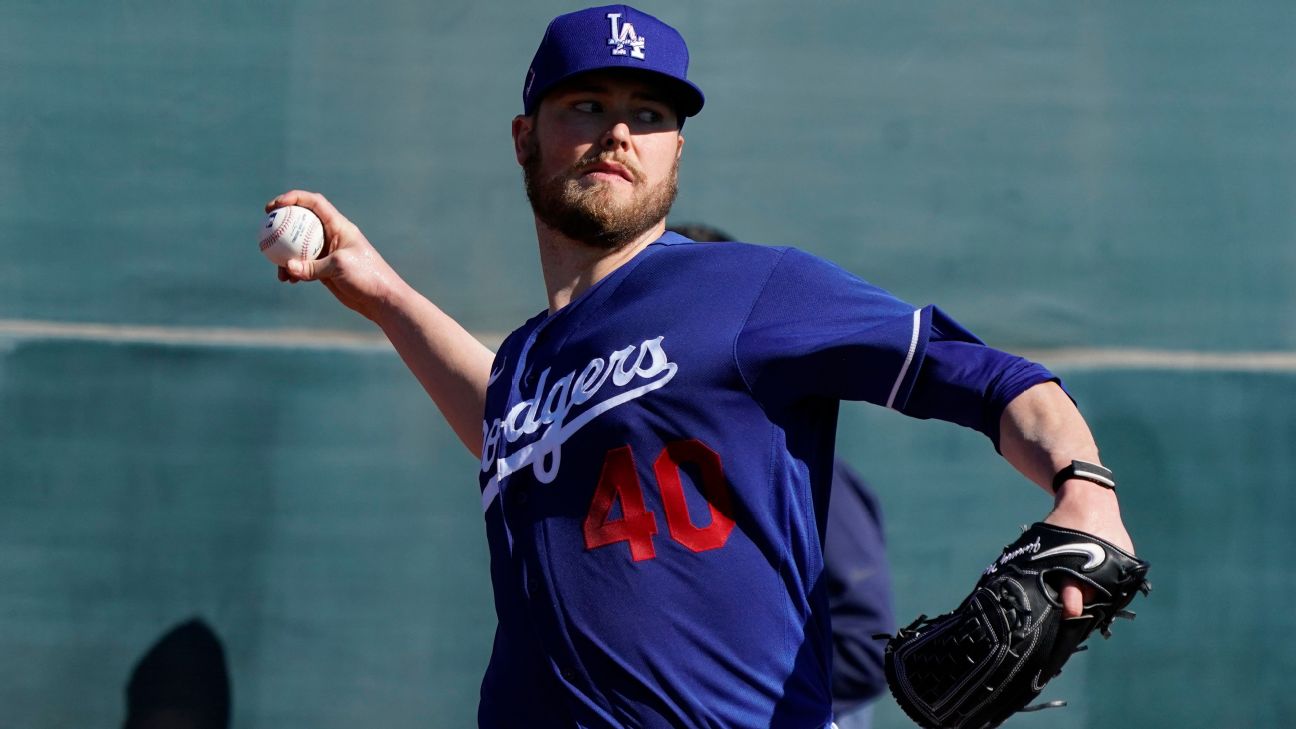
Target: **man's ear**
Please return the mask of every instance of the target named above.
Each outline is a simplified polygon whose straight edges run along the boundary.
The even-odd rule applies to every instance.
[[[512,135],[514,143],[516,160],[520,165],[524,165],[529,157],[534,146],[532,138],[535,120],[534,116],[522,115],[516,115],[512,122]]]
[[[678,135],[677,144],[677,152],[676,157],[677,163],[682,157],[682,153],[685,141],[682,133]]]

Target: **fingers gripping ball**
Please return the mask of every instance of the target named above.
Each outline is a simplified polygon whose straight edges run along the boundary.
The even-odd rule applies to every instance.
[[[290,260],[308,261],[317,258],[323,248],[324,236],[321,221],[311,210],[299,206],[288,206],[273,210],[264,219],[260,230],[259,241],[260,250],[269,260],[279,266],[286,266]]]
[[[883,654],[888,684],[897,702],[916,723],[929,729],[985,729],[998,726],[1016,712],[1065,704],[1057,701],[1027,707],[1094,629],[1109,637],[1112,620],[1133,615],[1124,609],[1138,593],[1150,590],[1146,578],[1148,563],[1095,536],[1038,522],[1022,534],[984,573],[972,592],[955,611],[929,620],[924,615],[890,639]],[[1081,617],[1064,619],[1058,586],[1064,578],[1086,585],[1093,593]]]

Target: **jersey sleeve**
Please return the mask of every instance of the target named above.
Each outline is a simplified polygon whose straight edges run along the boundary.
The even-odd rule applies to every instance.
[[[757,399],[768,407],[785,407],[808,397],[867,401],[919,418],[937,418],[979,430],[998,444],[998,419],[1008,401],[1032,385],[1057,378],[1039,365],[990,347],[935,306],[915,307],[827,261],[794,249],[786,249],[772,270],[735,342],[735,356],[740,373]]]
[[[990,438],[998,451],[1000,417],[1009,403],[1028,388],[1047,381],[1060,383],[1060,379],[1040,364],[990,347],[939,309],[932,306],[931,332],[911,395],[900,410],[907,415],[918,418],[937,418],[977,430]]]
[[[915,379],[915,363],[920,362],[930,328],[930,311],[913,307],[829,262],[795,249],[785,249],[768,276],[736,341],[735,354],[739,369],[757,400],[773,408],[810,397],[862,400],[891,407],[903,406]]]

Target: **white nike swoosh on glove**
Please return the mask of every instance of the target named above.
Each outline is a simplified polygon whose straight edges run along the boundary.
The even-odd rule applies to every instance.
[[[1087,571],[1094,569],[1105,561],[1106,556],[1105,551],[1100,546],[1089,543],[1078,543],[1056,547],[1045,551],[1031,557],[1031,561],[1057,555],[1073,554],[1085,556],[1089,559],[1081,568]]]

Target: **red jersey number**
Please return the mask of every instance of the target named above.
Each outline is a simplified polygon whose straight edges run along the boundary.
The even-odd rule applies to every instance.
[[[668,443],[654,462],[654,472],[660,491],[668,529],[672,539],[693,552],[702,552],[723,547],[734,527],[732,500],[719,455],[696,438]],[[647,510],[630,447],[625,446],[608,451],[584,524],[584,535],[587,550],[629,541],[632,560],[640,561],[656,557],[653,536],[658,532],[655,515]],[[689,513],[679,468],[685,464],[695,467],[701,476],[700,487],[709,508],[710,524],[698,527]],[[621,518],[610,519],[614,504],[619,498],[621,505]]]
[[[584,525],[586,549],[592,549],[625,541],[629,542],[632,560],[639,561],[656,557],[652,537],[658,531],[654,514],[647,511],[630,447],[625,446],[608,451],[602,470]],[[609,519],[614,503],[619,496],[621,504],[621,518]]]

